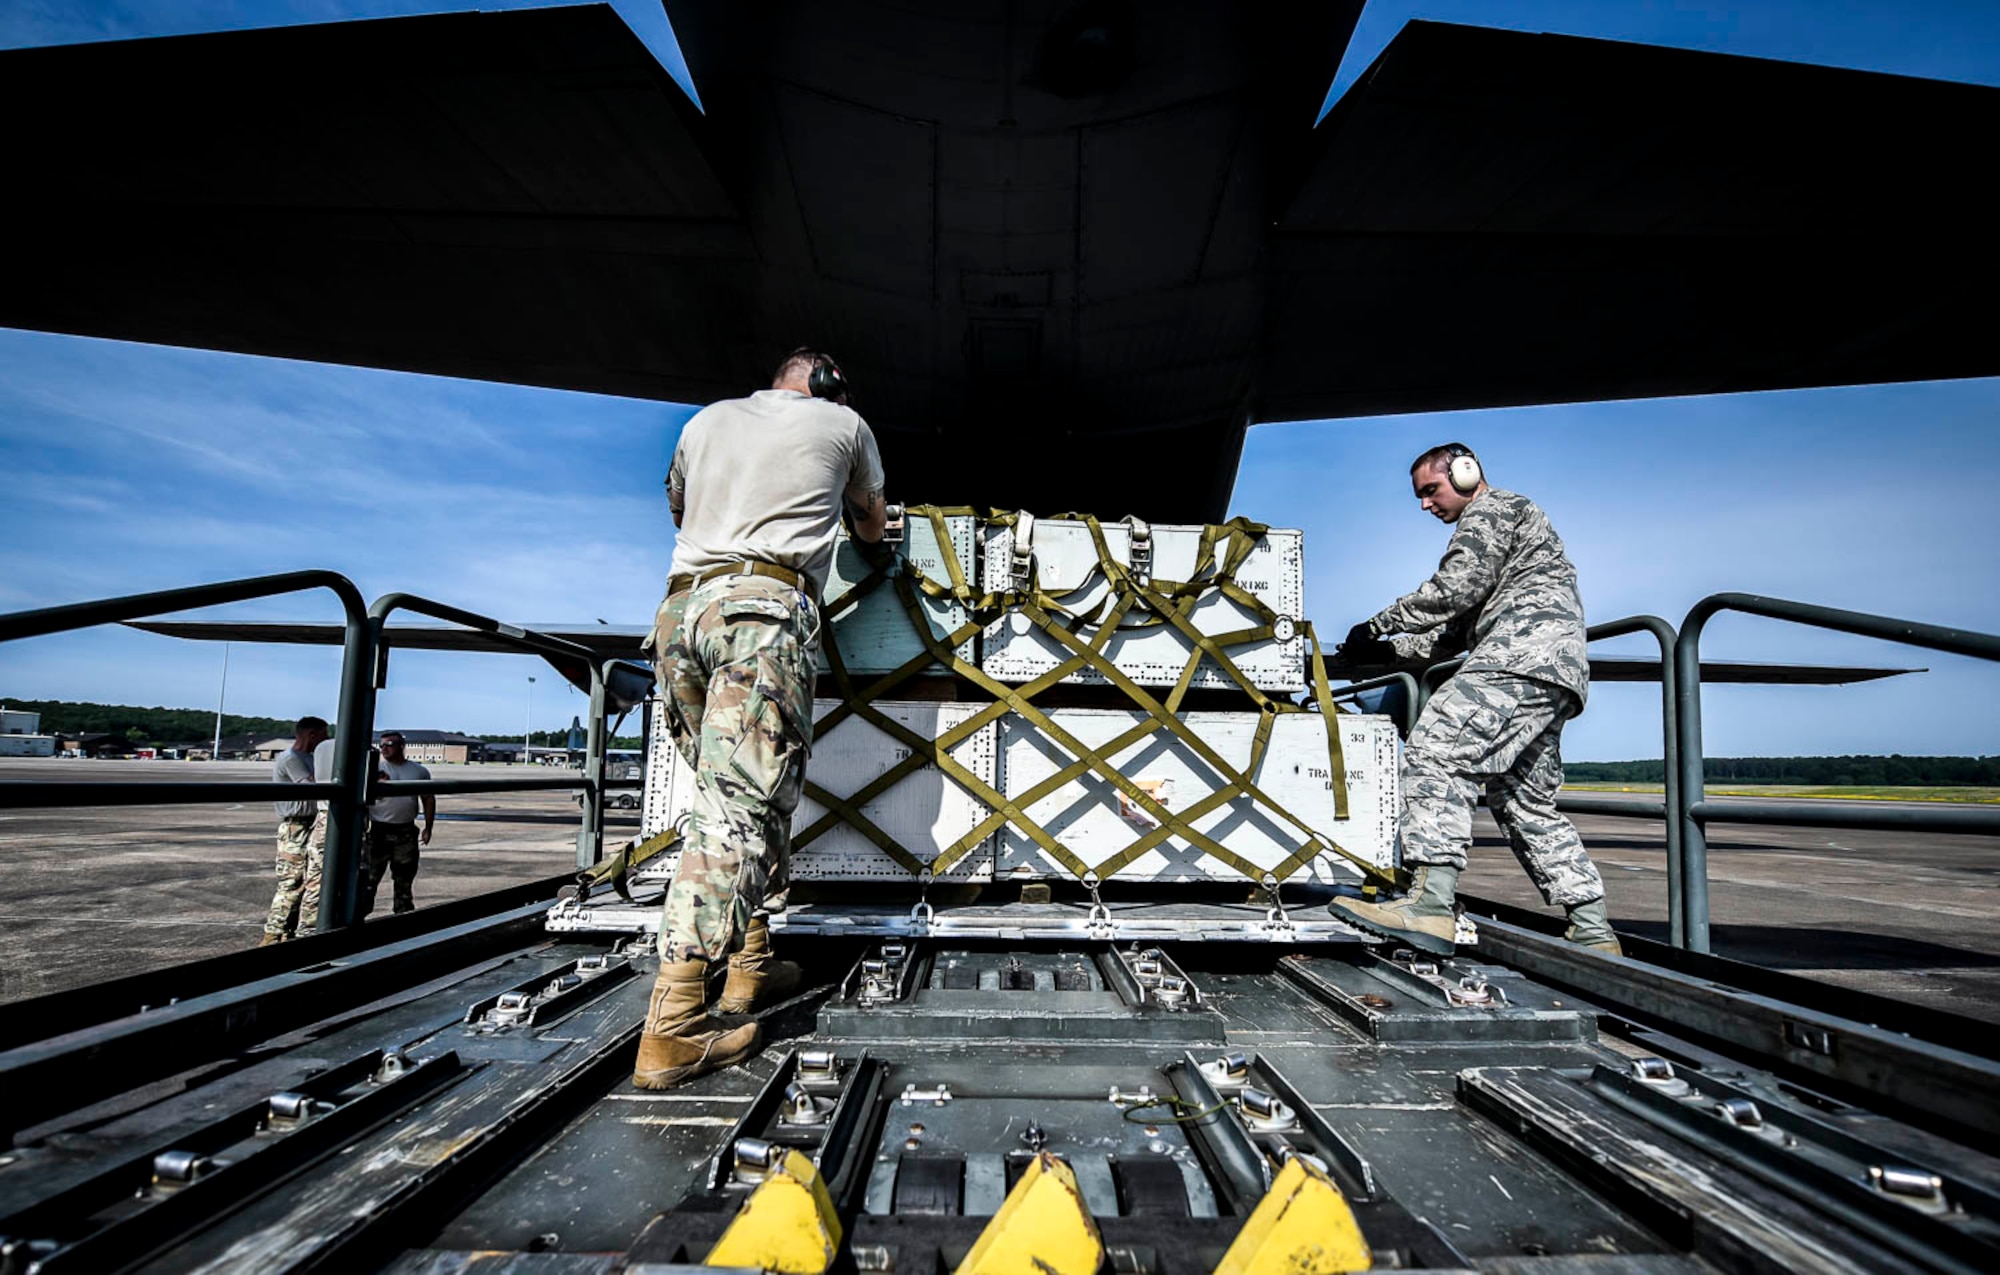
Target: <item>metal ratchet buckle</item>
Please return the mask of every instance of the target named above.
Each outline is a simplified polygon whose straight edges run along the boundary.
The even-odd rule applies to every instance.
[[[913,927],[927,931],[934,922],[935,913],[927,898],[928,888],[933,878],[931,870],[927,864],[917,875],[920,893],[919,900],[910,908],[909,919]]]
[[[1033,557],[1034,516],[1025,510],[1019,512],[1012,534],[1012,545],[1010,578],[1012,587],[1016,592],[1027,593],[1036,585]]]
[[[1265,926],[1276,931],[1295,932],[1296,928],[1285,909],[1283,904],[1278,882],[1274,875],[1267,872],[1263,877],[1261,884],[1270,897],[1270,906],[1266,911]]]
[[[1124,521],[1130,532],[1130,567],[1136,584],[1141,588],[1150,587],[1152,580],[1152,530],[1149,524],[1136,516],[1128,516]]]
[[[1110,937],[1115,928],[1107,905],[1103,902],[1099,890],[1099,879],[1095,871],[1086,871],[1081,880],[1090,894],[1091,904],[1087,917],[1087,926],[1093,937]]]

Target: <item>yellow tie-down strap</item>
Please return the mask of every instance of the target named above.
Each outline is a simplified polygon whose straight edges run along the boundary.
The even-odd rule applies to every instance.
[[[629,873],[646,862],[675,848],[681,839],[680,830],[675,826],[647,838],[630,840],[617,854],[578,874],[579,889],[577,901],[587,899],[592,890],[609,882],[619,896],[629,903],[634,902],[627,880]]]
[[[845,823],[919,878],[940,876],[1003,825],[1011,825],[1086,884],[1107,879],[1172,836],[1267,888],[1285,880],[1323,853],[1334,853],[1358,867],[1370,883],[1393,887],[1399,874],[1376,866],[1294,815],[1247,778],[1259,770],[1277,715],[1316,711],[1324,718],[1337,819],[1348,818],[1346,771],[1337,716],[1312,625],[1298,621],[1300,636],[1312,644],[1310,705],[1276,699],[1259,689],[1230,656],[1232,648],[1273,638],[1279,617],[1232,578],[1268,528],[1242,519],[1204,529],[1196,570],[1186,582],[1148,581],[1112,557],[1098,520],[1086,517],[1110,593],[1085,615],[1065,604],[1092,581],[1059,598],[1038,589],[975,593],[951,552],[944,552],[948,581],[930,579],[904,557],[884,564],[827,608],[828,620],[884,585],[894,588],[924,652],[864,686],[854,684],[830,623],[821,632],[839,702],[814,724],[817,737],[851,716],[858,716],[907,747],[910,755],[852,794],[840,797],[807,780],[804,791],[827,812],[792,838],[795,851]],[[925,766],[933,766],[992,811],[984,821],[928,860],[902,845],[862,812],[868,803]],[[1099,863],[1088,863],[1027,814],[1029,807],[1089,772],[1096,774],[1154,821],[1154,828]],[[1010,712],[1029,722],[1075,760],[1011,800],[951,757],[949,750]],[[1211,660],[1250,698],[1260,715],[1247,766],[1240,772],[1180,718],[1180,708],[1203,660]],[[1083,744],[1034,703],[1035,697],[1087,667],[1122,692],[1144,719],[1099,749]],[[955,654],[961,644],[1007,614],[1020,614],[1068,654],[1056,667],[1017,688],[1000,682]],[[1217,775],[1214,792],[1176,813],[1109,760],[1161,730],[1171,733]],[[993,701],[935,738],[923,736],[875,707],[901,684],[935,667],[951,672],[991,696]],[[1270,869],[1250,863],[1192,825],[1203,816],[1239,798],[1249,799],[1300,834],[1299,847]],[[1118,669],[1103,649],[1116,630],[1155,624],[1173,626],[1193,648],[1173,688],[1160,699]],[[1200,632],[1188,616],[1197,600],[1210,590],[1221,590],[1259,619],[1253,628],[1213,635]],[[1016,524],[1017,514],[913,505],[905,516],[929,518],[941,547],[950,545],[945,516],[973,516],[984,526]],[[940,637],[933,629],[919,597],[951,598],[965,608],[969,619],[956,631]],[[1078,631],[1095,626],[1087,641]]]

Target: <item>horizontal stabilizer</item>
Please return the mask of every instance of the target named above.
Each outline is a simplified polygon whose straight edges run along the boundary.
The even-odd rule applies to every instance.
[[[128,621],[128,627],[152,633],[197,640],[338,646],[346,639],[343,624],[321,622],[155,621]],[[629,626],[576,628],[548,628],[530,625],[529,631],[586,647],[600,660],[640,661],[608,683],[609,707],[614,714],[628,711],[644,697],[640,685],[651,686],[653,673],[644,665],[641,646],[648,629]],[[443,624],[386,625],[383,631],[390,651],[416,649],[529,655],[497,634]],[[570,683],[586,693],[591,689],[590,669],[582,659],[534,652]]]
[[[137,621],[129,627],[168,636],[200,640],[327,645],[340,645],[345,632],[340,624],[311,622]],[[1916,669],[1722,661],[1704,661],[1701,666],[1705,684],[1845,685],[1928,671]],[[446,625],[392,625],[384,630],[392,649],[415,649],[520,653],[500,639],[485,632]],[[641,659],[640,645],[648,630],[637,626],[530,626],[533,631],[586,647],[603,658]],[[1590,677],[1596,682],[1659,682],[1659,661],[1628,657],[1595,656],[1590,659]],[[1328,666],[1329,676],[1336,680],[1359,680],[1392,671],[1388,668]]]

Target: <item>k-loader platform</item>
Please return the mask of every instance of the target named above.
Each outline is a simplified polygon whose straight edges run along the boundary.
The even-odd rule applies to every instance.
[[[6,1150],[0,1152],[0,1271],[362,1271],[587,1275],[703,1269],[1163,1275],[1400,1269],[1517,1272],[1993,1270],[2000,1261],[2000,1162],[1984,1152],[2000,1128],[2000,1064],[1906,1034],[1908,1008],[1635,939],[1631,958],[1579,949],[1494,906],[1477,918],[1478,944],[1445,961],[1351,942],[1319,945],[779,937],[814,986],[761,1014],[768,1044],[753,1061],[663,1094],[632,1090],[628,1078],[656,962],[647,940],[544,931],[552,882],[7,1007],[0,1014]]]

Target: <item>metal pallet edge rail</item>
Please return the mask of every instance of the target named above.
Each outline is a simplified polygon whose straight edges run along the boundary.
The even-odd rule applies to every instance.
[[[340,600],[345,617],[333,776],[315,784],[0,781],[0,809],[55,808],[102,805],[191,804],[309,798],[326,800],[328,812],[319,930],[350,926],[357,922],[364,810],[378,797],[444,793],[582,790],[585,815],[577,839],[577,866],[589,868],[602,855],[603,795],[607,788],[631,788],[634,781],[607,781],[604,776],[608,711],[615,705],[622,712],[639,703],[652,686],[652,672],[624,660],[601,661],[581,645],[407,593],[388,593],[365,608],[358,587],[338,572],[313,569],[112,598],[0,615],[0,643],[159,616],[176,612],[325,588]],[[388,617],[398,610],[410,610],[484,633],[500,646],[543,656],[567,676],[586,676],[592,698],[586,772],[577,778],[463,779],[379,782],[371,758],[376,690],[387,684]]]
[[[1967,1130],[2000,1135],[2000,1062],[1862,1022],[1623,957],[1599,952],[1491,918],[1480,921],[1479,951],[1550,984],[1569,988],[1602,1008],[1683,1035],[1693,1030],[1733,1051],[1748,1050],[1776,1066],[1836,1084],[1887,1104],[1912,1124],[1963,1141]]]
[[[350,957],[218,991],[125,1018],[56,1036],[0,1053],[0,1092],[33,1097],[0,1103],[0,1135],[8,1135],[102,1100],[108,1095],[176,1075],[237,1048],[265,1040],[534,940],[547,902],[537,901],[447,930],[425,934]]]
[[[1860,990],[1709,953],[1699,953],[1629,933],[1619,934],[1624,956],[1692,978],[1867,1024],[1906,1036],[1938,1043],[1952,1042],[1953,1046],[2000,1063],[2000,1039],[1987,1021],[1890,996]],[[1494,900],[1463,894],[1458,897],[1468,911],[1485,923],[1487,917],[1543,936],[1560,937],[1564,926],[1562,918]]]
[[[414,912],[373,917],[364,925],[312,934],[288,943],[244,949],[90,984],[85,992],[59,991],[0,1005],[0,1051],[172,1004],[449,929],[527,904],[545,903],[575,878],[567,872],[466,898],[423,907]]]
[[[176,1237],[218,1218],[419,1103],[428,1094],[463,1077],[465,1071],[451,1050],[419,1060],[378,1049],[329,1068],[285,1091],[249,1102],[196,1128],[183,1128],[99,1165],[94,1173],[0,1220],[6,1234],[25,1243],[34,1275],[125,1269],[171,1244]]]

